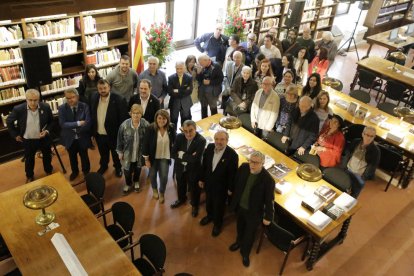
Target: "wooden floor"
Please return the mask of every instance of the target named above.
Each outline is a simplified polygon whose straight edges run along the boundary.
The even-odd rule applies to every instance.
[[[136,219],[134,228],[135,240],[145,233],[153,233],[158,235],[165,241],[167,249],[166,275],[173,275],[180,272],[186,272],[195,275],[277,275],[284,256],[280,251],[265,241],[260,254],[252,253],[250,268],[243,267],[240,254],[228,251],[228,247],[235,240],[236,228],[234,216],[230,214],[226,215],[223,232],[215,239],[211,235],[211,226],[200,226],[199,221],[205,214],[203,202],[198,218],[191,217],[191,207],[188,205],[172,210],[169,206],[176,198],[175,188],[170,178],[166,193],[166,202],[163,206],[151,198],[151,189],[147,183],[141,193],[132,193],[126,196],[122,195],[123,179],[116,178],[111,167],[104,175],[108,185],[105,194],[106,205],[108,209],[114,201],[127,201],[135,207]],[[301,245],[292,252],[285,270],[285,275],[394,275],[413,275],[414,269],[414,182],[405,191],[392,186],[387,193],[384,192],[385,182],[378,178],[374,181],[368,181],[359,199],[363,208],[353,217],[345,243],[336,247],[317,263],[313,271],[308,272],[299,258],[304,249]],[[0,165],[1,184],[0,192],[25,184],[24,165],[19,159]],[[347,57],[338,56],[328,75],[342,79],[346,92],[355,72],[355,52],[350,52]],[[96,148],[90,155],[93,170],[98,169],[99,155]],[[68,179],[70,172],[68,156],[63,148],[59,146],[59,151],[69,172],[65,175]],[[41,160],[36,159],[35,177],[39,178],[45,175],[41,167]],[[384,49],[374,47],[370,55],[384,55]],[[75,188],[81,194],[85,192],[85,185],[81,184]],[[55,171],[61,170],[55,156],[53,162]],[[367,46],[360,48],[360,56],[366,53]],[[194,118],[199,119],[201,114],[197,113]],[[81,176],[73,182],[80,181]]]

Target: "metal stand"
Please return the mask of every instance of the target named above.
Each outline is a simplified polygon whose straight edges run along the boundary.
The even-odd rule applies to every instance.
[[[355,38],[354,37],[357,27],[359,23],[360,19],[363,9],[360,9],[360,13],[359,14],[356,23],[355,21],[355,26],[352,33],[350,38],[347,40],[339,47],[338,52],[348,43],[348,48],[347,46],[346,52],[349,52],[350,47],[352,42],[353,42],[355,49],[358,60],[358,61],[360,60],[358,50],[356,44]]]

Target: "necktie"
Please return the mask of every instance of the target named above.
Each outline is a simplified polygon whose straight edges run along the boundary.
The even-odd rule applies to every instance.
[[[179,84],[181,87],[182,83],[182,76],[179,76]]]
[[[73,118],[74,120],[72,121],[77,121],[77,109],[75,106],[73,109]]]

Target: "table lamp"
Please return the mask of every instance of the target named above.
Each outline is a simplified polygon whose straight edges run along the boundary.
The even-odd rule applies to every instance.
[[[396,69],[396,65],[397,61],[405,61],[406,57],[406,56],[403,52],[399,51],[395,51],[397,52],[392,52],[390,55],[390,57],[392,57],[394,61],[394,64],[392,68],[390,67],[388,68],[394,71],[396,71],[399,69]]]
[[[35,219],[36,223],[40,225],[47,225],[51,223],[55,218],[55,214],[51,212],[45,212],[45,208],[50,206],[56,201],[58,197],[58,193],[56,189],[52,187],[46,185],[42,185],[29,190],[25,194],[23,198],[23,203],[27,208],[36,210],[41,209],[42,211]]]

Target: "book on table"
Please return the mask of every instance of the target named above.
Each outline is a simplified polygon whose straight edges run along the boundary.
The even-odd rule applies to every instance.
[[[304,198],[301,203],[302,206],[314,213],[320,209],[324,204],[325,202],[323,198],[314,193],[312,193]]]
[[[343,209],[347,212],[353,208],[357,203],[357,199],[344,192],[339,196],[339,197],[335,199],[333,203]]]
[[[316,212],[307,219],[307,223],[319,231],[321,231],[327,227],[332,221],[332,220],[329,216],[318,210],[317,212]]]
[[[314,193],[322,198],[325,202],[331,200],[334,196],[335,198],[336,193],[333,189],[325,185],[320,185],[314,192]]]
[[[271,166],[267,169],[270,174],[276,178],[280,179],[281,178],[283,177],[292,170],[286,164],[282,163],[278,163]]]
[[[334,220],[337,220],[340,216],[341,218],[342,214],[346,211],[344,209],[337,205],[336,206],[333,202],[329,204],[323,208],[322,212],[324,213]]]
[[[292,184],[283,179],[282,179],[275,184],[275,189],[276,193],[281,194],[285,194],[289,192],[292,186]]]

